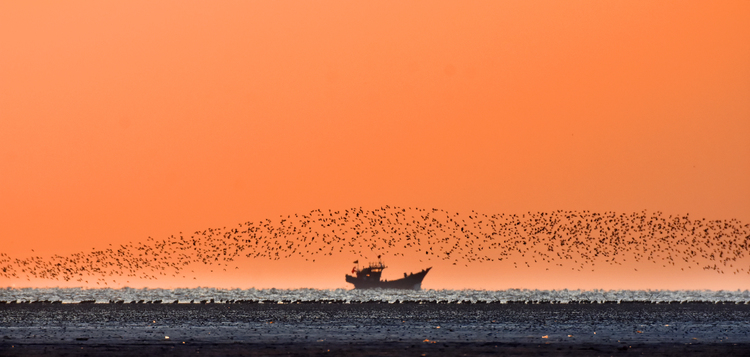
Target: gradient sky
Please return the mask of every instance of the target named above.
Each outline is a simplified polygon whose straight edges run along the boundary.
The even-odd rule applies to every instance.
[[[636,212],[644,209],[716,219],[750,220],[750,13],[750,1],[660,1],[427,1],[254,1],[0,2],[0,251],[13,256],[64,254],[120,243],[318,209],[375,208],[386,204],[492,214],[563,210]],[[748,277],[715,279],[709,273],[631,277],[627,287],[748,288]],[[551,276],[539,287],[618,287],[603,272],[596,278]],[[510,287],[510,283],[464,282],[458,272],[445,272],[426,287]],[[316,287],[345,287],[342,275],[350,269],[348,256],[326,266],[338,280],[309,283]],[[270,268],[264,284],[281,279],[284,269],[298,273],[312,268],[302,261]],[[242,276],[204,277],[200,285],[247,286]],[[520,286],[539,273],[530,271],[513,279]]]

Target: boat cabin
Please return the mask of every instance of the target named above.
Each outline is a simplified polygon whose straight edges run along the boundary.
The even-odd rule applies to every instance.
[[[370,263],[369,266],[356,271],[357,278],[369,281],[379,281],[381,277],[382,271],[387,267],[381,262],[376,263]]]

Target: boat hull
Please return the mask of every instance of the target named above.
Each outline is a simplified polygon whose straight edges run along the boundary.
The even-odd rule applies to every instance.
[[[357,277],[346,274],[346,282],[353,284],[355,289],[371,289],[375,288],[388,289],[397,289],[420,290],[422,281],[431,268],[428,268],[418,273],[412,274],[400,279],[388,281],[388,280],[380,281],[382,280],[369,280],[365,277]]]

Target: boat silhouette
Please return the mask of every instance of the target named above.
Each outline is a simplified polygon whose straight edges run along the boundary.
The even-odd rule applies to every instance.
[[[346,282],[353,284],[355,289],[371,289],[375,288],[390,289],[399,289],[420,290],[423,279],[431,269],[430,267],[419,272],[409,274],[405,273],[403,278],[395,280],[381,280],[382,271],[387,268],[381,261],[376,263],[370,263],[369,266],[360,269],[356,267],[351,270],[353,275],[345,274]],[[355,260],[355,265],[359,262]]]

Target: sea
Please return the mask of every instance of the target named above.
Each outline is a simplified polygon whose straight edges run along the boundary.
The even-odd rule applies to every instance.
[[[67,304],[72,303],[191,303],[209,302],[220,303],[274,303],[278,304],[293,303],[385,303],[389,304],[408,303],[428,304],[433,303],[447,304],[516,303],[532,304],[536,303],[565,304],[644,303],[660,304],[665,303],[721,303],[750,304],[750,290],[727,291],[697,290],[541,290],[519,289],[495,290],[400,290],[378,289],[361,290],[339,289],[221,289],[213,288],[151,289],[147,288],[139,289],[125,287],[117,289],[109,288],[96,289],[74,288],[0,288],[0,303],[34,303],[55,302]]]
[[[87,289],[65,288],[32,289],[0,288],[0,356],[140,356],[144,355],[181,356],[185,355],[214,356],[486,356],[494,355],[607,356],[626,354],[688,356],[750,356],[750,291],[646,290],[420,290],[223,289],[207,288],[173,289]]]

